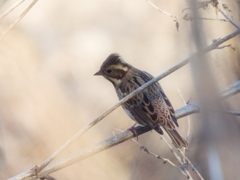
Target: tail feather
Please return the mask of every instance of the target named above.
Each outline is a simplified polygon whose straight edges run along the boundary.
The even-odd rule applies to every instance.
[[[178,148],[187,147],[188,145],[188,144],[179,134],[175,129],[170,130],[170,129],[165,128],[165,130],[168,134],[172,140],[173,143],[176,148]]]

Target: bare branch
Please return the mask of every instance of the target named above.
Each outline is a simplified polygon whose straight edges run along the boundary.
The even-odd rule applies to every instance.
[[[0,15],[0,21],[2,19],[10,13],[15,9],[26,0],[19,0],[21,1],[17,1],[13,4],[1,14]]]
[[[187,21],[200,20],[204,20],[215,21],[228,22],[228,20],[224,19],[216,19],[212,18],[198,17],[193,17],[189,14],[185,14],[183,18],[181,18]]]
[[[240,112],[232,111],[225,111],[225,113],[236,116],[240,116]]]
[[[176,116],[178,119],[194,113],[199,113],[200,111],[199,106],[196,104],[189,104],[184,107],[175,111]],[[228,89],[224,90],[221,94],[220,92],[220,98],[225,99],[235,95],[239,93],[240,93],[240,81],[238,81],[228,87],[226,88]]]
[[[179,170],[182,174],[188,178],[190,177],[180,168],[170,160],[161,156],[162,155],[158,155],[151,151],[145,146],[144,146],[137,141],[133,139],[131,140],[136,143],[138,146],[139,144],[140,149],[153,156],[158,159],[161,159],[165,165],[165,163],[168,163],[175,168]]]
[[[196,10],[201,9],[206,9],[208,6],[212,1],[212,0],[208,1],[198,2],[196,2],[196,9],[195,7]],[[184,8],[182,11],[182,13],[186,10],[190,10],[193,8]]]
[[[173,18],[176,23],[177,31],[179,28],[179,24],[178,20],[180,19],[188,21],[197,20],[206,20],[215,21],[228,22],[233,23],[228,19],[230,18],[222,19],[218,19],[202,17],[193,17],[189,14],[187,13],[182,17],[178,17],[180,16],[173,15],[161,9],[156,5],[152,2],[148,0],[145,1],[158,11],[164,14],[165,15],[170,17]],[[199,7],[198,5],[197,9],[203,8],[204,10],[208,5],[208,4],[212,2],[213,1],[205,1],[203,2],[199,2]],[[190,8],[186,8],[182,10],[182,13],[186,10],[192,9]]]
[[[183,157],[184,160],[182,161],[181,157],[177,154],[173,148],[168,142],[164,136],[161,136],[161,137],[167,145],[169,148],[171,153],[173,153],[173,154],[178,161],[181,165],[181,167],[183,171],[188,177],[190,180],[192,180],[192,177],[188,170],[186,164],[184,163],[186,163],[185,159],[185,155],[183,154],[182,153]],[[185,149],[184,147],[183,149]]]
[[[229,22],[235,27],[238,29],[240,29],[240,27],[229,17],[225,14],[221,7],[220,8],[218,4],[216,7],[218,10],[228,21]]]
[[[188,143],[189,145],[189,139],[190,135],[191,125],[190,117],[188,115],[187,117],[188,125],[187,129],[187,133],[186,140]],[[180,96],[184,104],[185,107],[187,104],[184,98],[179,89],[177,89]]]
[[[11,24],[10,24],[6,30],[2,32],[2,34],[0,36],[0,42],[4,36],[19,22],[30,10],[36,3],[38,0],[33,0],[32,2],[22,14]]]
[[[191,162],[185,155],[182,151],[179,150],[180,153],[186,158],[188,162],[191,166],[193,171],[194,172],[198,175],[201,180],[205,180],[204,179],[197,169],[196,168]]]
[[[38,174],[35,173],[35,168],[29,170],[10,179],[8,180],[29,180],[44,177],[49,174],[56,171],[61,169],[76,162],[84,159],[95,154],[121,143],[134,137],[137,135],[138,136],[146,132],[152,130],[150,129],[152,128],[148,127],[139,126],[134,128],[134,134],[131,130],[127,130],[123,132],[109,138],[100,142],[93,146],[85,149],[77,153],[73,154],[67,158],[63,159],[61,159],[52,163],[51,163],[47,166]]]
[[[35,168],[31,169],[16,176],[11,178],[10,180],[29,180],[44,177],[49,174],[72,164],[76,162],[91,156],[109,148],[119,144],[132,138],[138,136],[151,130],[151,129],[152,128],[139,126],[134,128],[134,134],[132,130],[127,130],[123,132],[109,138],[89,148],[84,149],[77,153],[73,154],[67,158],[61,159],[51,163],[45,167],[42,171],[37,174],[36,173]],[[188,105],[176,111],[175,111],[177,119],[178,118],[180,118],[184,116],[198,112],[199,112],[197,105],[189,104]],[[221,93],[221,98],[224,99],[237,94],[238,93],[240,93],[240,80],[227,88],[226,90]]]
[[[177,149],[179,153],[180,152],[183,157],[183,160],[181,160],[181,158],[179,156],[168,142],[164,137],[165,136],[161,136],[161,137],[168,146],[170,150],[179,162],[181,165],[181,167],[184,172],[185,173],[186,173],[190,180],[191,178],[192,180],[192,177],[189,172],[187,168],[188,166],[188,164],[190,164],[195,173],[198,175],[201,180],[203,180],[203,178],[199,172],[193,165],[189,159],[185,156],[185,149],[184,147],[182,152],[180,149]],[[187,163],[186,161],[187,159]]]
[[[200,54],[204,54],[212,50],[216,49],[219,45],[228,40],[236,36],[240,33],[240,30],[236,30],[236,31],[228,35],[221,39],[215,40],[212,44],[205,48],[201,51],[194,54],[173,67],[154,78],[150,81],[146,83],[128,95],[122,99],[117,103],[106,111],[104,112],[97,118],[87,125],[81,129],[72,137],[66,142],[56,151],[42,163],[39,167],[38,172],[39,172],[48,164],[54,159],[65,149],[71,144],[78,138],[108,115],[113,111],[116,109],[131,98],[145,89],[149,86],[153,84],[163,78],[187,64],[190,61]]]
[[[240,92],[240,81],[238,81],[236,82],[228,87],[228,88],[221,93],[220,96],[224,99],[228,98],[237,94]]]
[[[108,115],[123,104],[124,103],[151,85],[163,78],[182,67],[198,56],[200,54],[204,54],[212,50],[216,49],[219,45],[232,38],[240,34],[240,29],[239,29],[221,39],[222,38],[220,38],[215,41],[210,45],[202,50],[196,53],[164,72],[146,83],[122,99],[117,103],[113,106],[104,112],[98,117],[94,120],[85,126],[81,129],[72,137],[67,141],[56,151],[42,163],[39,167],[37,171],[39,172],[54,159],[64,150],[78,138],[99,122]],[[192,106],[187,107],[189,108],[194,112],[196,112],[196,108]]]
[[[151,1],[147,0],[146,1],[146,2],[156,9],[158,11],[159,11],[165,15],[175,19],[177,19],[177,16],[175,16],[161,9],[153,3]]]
[[[222,49],[227,47],[231,48],[234,52],[235,50],[235,48],[231,46],[233,45],[229,44],[228,45],[220,46],[216,49]]]

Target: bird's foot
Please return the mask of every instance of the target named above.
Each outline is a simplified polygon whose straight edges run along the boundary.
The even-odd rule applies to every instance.
[[[136,136],[138,142],[138,136],[138,135],[135,129],[135,126],[138,124],[136,123],[132,125],[128,130],[130,130],[133,134],[135,138]]]

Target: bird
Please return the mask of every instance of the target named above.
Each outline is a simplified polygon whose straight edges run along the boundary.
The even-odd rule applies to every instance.
[[[175,127],[179,127],[175,114],[175,112],[171,103],[165,94],[160,84],[156,82],[145,89],[121,105],[130,118],[138,124],[142,126],[149,126],[157,132],[162,135],[163,133],[162,128],[165,130],[171,139],[174,146],[177,148],[187,147],[188,143],[183,139],[177,131]],[[116,53],[111,53],[107,58],[102,64],[99,71],[97,71],[94,75],[102,76],[108,80],[112,83],[120,100],[141,86],[149,81],[154,78],[152,75],[147,72],[138,69],[129,64],[122,59],[120,55]]]

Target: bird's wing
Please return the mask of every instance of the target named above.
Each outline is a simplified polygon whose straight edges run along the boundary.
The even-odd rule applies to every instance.
[[[164,118],[165,117],[170,121],[174,122],[177,127],[179,127],[178,123],[176,118],[174,109],[171,103],[161,88],[161,92],[162,100],[163,100],[161,110],[162,108],[162,113],[164,114]]]
[[[174,123],[178,126],[177,120],[174,113],[174,110],[170,102],[163,91],[159,83],[155,83],[142,92],[125,103],[124,107],[128,112],[134,120],[144,125],[144,124],[149,125],[154,128],[159,123],[164,127],[168,129],[173,129],[175,128]],[[132,88],[135,89],[140,86],[139,85],[139,84],[143,84],[153,78],[154,77],[145,72],[137,72],[141,75],[136,78],[131,80]]]
[[[177,121],[173,107],[171,103],[165,94],[162,88],[158,82],[148,88],[148,91],[145,91],[146,95],[152,103],[153,107],[155,107],[157,111],[159,123],[163,126],[170,128],[168,129],[173,129],[175,128],[174,123],[177,127],[179,126]],[[145,72],[140,75],[145,79],[146,79],[149,77],[150,78],[148,81],[152,79],[154,77],[149,74],[150,73]]]
[[[149,125],[153,128],[154,128],[159,124],[165,128],[170,129],[175,129],[174,122],[177,126],[177,123],[173,120],[176,119],[173,113],[173,115],[172,115],[170,110],[168,109],[172,106],[169,107],[165,102],[165,100],[161,99],[155,99],[150,101],[145,93],[143,95],[143,99],[142,103],[136,106],[129,108],[127,108],[130,113],[131,113],[133,118],[138,122],[141,124],[144,124]]]

